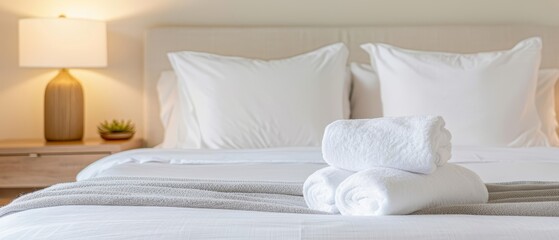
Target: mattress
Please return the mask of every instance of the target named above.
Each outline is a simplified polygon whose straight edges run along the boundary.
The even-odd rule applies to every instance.
[[[360,217],[333,215],[312,215],[209,209],[119,206],[63,206],[30,210],[13,214],[0,218],[0,239],[412,239],[556,239],[559,234],[559,218],[539,217],[448,215]],[[299,148],[294,149],[277,149],[225,151],[199,151],[146,149],[129,151],[107,157],[93,164],[80,173],[78,180],[110,176],[157,176],[183,178],[303,182],[313,171],[324,167],[319,148]],[[504,182],[522,180],[547,181],[559,181],[559,148],[498,149],[494,148],[454,148],[451,161],[471,169],[480,175],[485,182]]]

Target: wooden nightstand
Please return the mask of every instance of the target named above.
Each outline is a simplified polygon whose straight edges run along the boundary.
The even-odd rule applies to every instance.
[[[18,140],[10,141],[6,140],[0,141],[0,205],[4,205],[18,195],[49,186],[58,183],[75,181],[75,178],[78,172],[91,163],[104,157],[121,151],[143,147],[143,139],[136,139],[116,141],[107,141],[98,139],[90,140],[63,142],[46,142],[42,140]]]

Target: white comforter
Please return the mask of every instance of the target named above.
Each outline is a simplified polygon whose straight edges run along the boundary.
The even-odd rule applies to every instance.
[[[286,214],[244,211],[205,209],[145,207],[80,206],[65,206],[31,210],[10,215],[0,218],[0,239],[492,239],[557,239],[559,235],[559,218],[531,217],[468,216],[464,215],[430,216],[347,217],[343,216]],[[189,178],[262,180],[303,182],[308,175],[324,166],[318,149],[287,149],[243,151],[221,151],[217,153],[147,149],[133,151],[111,156],[92,165],[80,174],[80,179],[102,176],[157,176]],[[452,161],[473,170],[487,182],[499,182],[525,180],[559,181],[559,148],[507,149],[455,148]],[[212,164],[203,164],[201,160],[211,160]]]

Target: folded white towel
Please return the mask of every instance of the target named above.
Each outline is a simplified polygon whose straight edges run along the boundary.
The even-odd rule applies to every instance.
[[[339,120],[328,125],[325,131],[322,143],[322,150],[325,161],[332,166],[351,171],[359,171],[374,167],[386,167],[427,174],[433,172],[437,167],[445,164],[451,158],[451,133],[444,127],[445,123],[443,118],[435,116],[417,116],[413,117],[400,117],[359,120]]]
[[[387,168],[373,168],[356,173],[346,179],[338,186],[335,197],[336,205],[343,215],[363,215],[368,216],[409,214],[422,209],[439,206],[458,204],[469,204],[486,203],[488,199],[488,191],[481,179],[473,172],[460,166],[452,164],[448,164],[438,168],[434,173],[429,175],[412,173],[400,170]]]
[[[303,193],[305,201],[310,209],[332,213],[340,213],[335,205],[335,193],[338,185],[348,177],[356,172],[353,172],[340,169],[331,166],[329,167],[323,168],[310,175],[305,182],[303,188]]]

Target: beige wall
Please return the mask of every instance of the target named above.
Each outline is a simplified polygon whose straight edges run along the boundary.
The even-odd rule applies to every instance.
[[[320,26],[327,25],[375,25],[384,24],[397,25],[440,24],[492,24],[509,23],[559,25],[559,0],[330,0],[16,0],[0,0],[0,139],[42,138],[43,130],[42,110],[43,92],[47,82],[57,73],[51,69],[26,69],[18,67],[17,36],[17,19],[28,17],[54,17],[62,13],[70,17],[104,20],[108,22],[109,56],[109,67],[102,69],[74,70],[73,74],[80,79],[85,89],[86,101],[86,137],[96,137],[95,124],[105,119],[118,118],[131,119],[136,122],[141,133],[143,121],[142,92],[142,39],[144,30],[151,27],[171,25],[235,26],[304,25]]]

